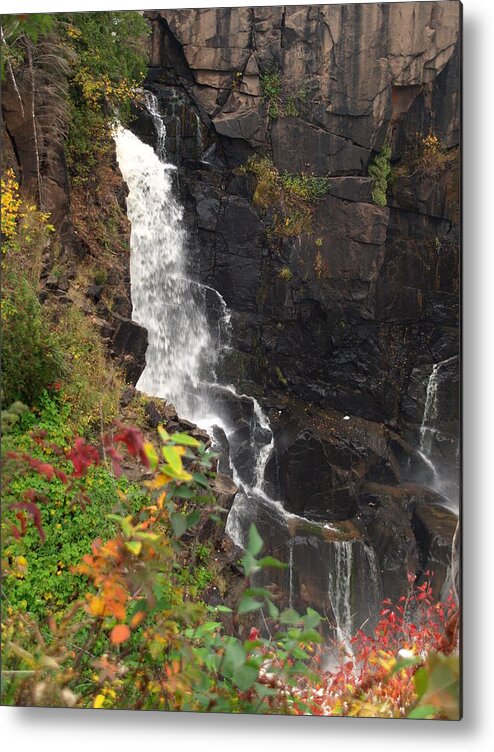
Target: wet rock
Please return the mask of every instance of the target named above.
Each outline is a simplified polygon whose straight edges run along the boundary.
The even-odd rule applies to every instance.
[[[412,517],[412,525],[418,544],[420,574],[427,579],[424,573],[428,570],[435,597],[439,597],[450,572],[453,546],[453,540],[458,522],[457,515],[443,506],[421,503],[415,505]]]
[[[118,294],[113,296],[112,303],[112,313],[116,315],[121,317],[126,318],[130,317],[132,309],[129,297]]]
[[[145,412],[148,424],[153,428],[157,428],[163,421],[163,417],[161,412],[156,404],[152,400],[145,405]]]
[[[211,487],[217,501],[218,505],[224,509],[229,511],[233,503],[236,494],[238,490],[238,488],[231,478],[226,475],[217,472],[216,478],[211,482]]]
[[[110,322],[104,319],[98,318],[93,318],[93,322],[97,327],[102,338],[105,339],[111,339],[115,331],[115,329]]]
[[[369,503],[369,495],[366,499],[367,512],[362,514],[365,530],[377,558],[382,579],[384,596],[395,602],[403,595],[407,593],[409,588],[408,575],[413,575],[418,571],[419,565],[417,542],[411,524],[411,516],[404,507],[402,498],[397,498],[391,493],[378,493],[376,506]]]

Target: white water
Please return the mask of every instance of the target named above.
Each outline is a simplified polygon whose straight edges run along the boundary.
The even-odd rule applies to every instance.
[[[227,346],[230,327],[230,313],[222,296],[214,288],[187,277],[188,238],[184,223],[184,210],[174,196],[174,166],[165,162],[166,132],[155,96],[146,90],[142,97],[155,126],[158,140],[156,150],[140,141],[132,132],[121,127],[116,128],[115,136],[118,164],[128,188],[127,211],[131,226],[131,253],[130,264],[133,319],[148,330],[149,345],[146,355],[146,366],[136,387],[148,395],[162,398],[173,404],[180,415],[211,431],[215,425],[221,427],[228,438],[235,428],[225,416],[219,417],[211,392],[213,388],[229,391],[235,398],[240,397],[232,386],[216,384],[215,364],[218,351]],[[266,465],[274,445],[273,435],[267,418],[256,400],[248,396],[253,408],[252,450],[255,461],[253,482],[247,483],[235,466],[231,466],[234,481],[248,492],[262,492]],[[215,337],[208,324],[206,312],[208,294],[215,296],[220,305]]]
[[[433,364],[433,368],[427,384],[426,398],[422,422],[420,429],[420,445],[419,450],[422,456],[429,458],[431,453],[434,428],[438,412],[438,397],[437,393],[438,385],[438,374],[442,363]]]
[[[183,210],[173,196],[173,166],[162,163],[151,147],[143,143],[131,132],[119,127],[115,136],[119,166],[129,189],[127,200],[127,211],[131,226],[131,253],[130,264],[133,319],[148,330],[149,344],[146,356],[146,367],[137,385],[138,389],[150,395],[165,398],[175,406],[180,413],[194,419],[197,406],[197,388],[207,369],[208,355],[212,350],[205,314],[196,301],[193,288],[185,273],[186,245]]]
[[[439,471],[434,458],[434,443],[436,438],[441,436],[436,426],[439,415],[439,402],[438,393],[441,369],[453,361],[458,356],[454,356],[434,364],[427,383],[426,396],[422,421],[420,428],[420,441],[418,453],[432,472],[432,482],[431,487],[451,503],[452,509],[456,511],[455,497],[457,496],[458,482],[452,477],[453,471],[449,473],[449,477],[444,477],[444,473]],[[457,457],[459,450],[459,442],[457,448]]]
[[[159,111],[158,102],[155,96],[147,90],[141,90],[141,94],[147,110],[151,117],[156,131],[157,139],[156,147],[155,151],[159,159],[164,162],[166,157],[166,129],[163,120]]]
[[[353,634],[353,620],[351,611],[350,598],[352,582],[353,550],[353,544],[349,542],[335,542],[332,547],[334,554],[334,561],[329,573],[328,593],[334,616],[337,640],[348,647],[349,641]]]

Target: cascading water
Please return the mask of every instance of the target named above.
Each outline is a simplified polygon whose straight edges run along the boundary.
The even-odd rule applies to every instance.
[[[329,572],[328,593],[335,621],[337,640],[343,644],[348,644],[353,632],[353,621],[349,596],[352,590],[353,544],[349,542],[335,542],[332,547],[334,554],[334,562]]]
[[[442,495],[449,501],[453,501],[457,498],[458,484],[454,479],[453,467],[448,467],[448,477],[444,477],[444,468],[439,467],[436,456],[435,448],[439,441],[444,441],[447,437],[438,429],[439,411],[439,391],[443,370],[457,359],[457,355],[434,364],[427,383],[426,396],[420,432],[419,453],[423,460],[429,468],[432,474],[432,488]],[[456,461],[458,461],[459,445],[456,441]]]
[[[294,536],[299,528],[316,524],[286,512],[281,501],[273,499],[266,493],[264,481],[266,466],[274,447],[274,437],[267,418],[255,398],[238,394],[234,387],[219,383],[216,374],[217,356],[228,344],[230,315],[224,300],[216,290],[189,277],[187,271],[187,235],[184,225],[184,211],[174,196],[175,167],[166,162],[166,130],[154,95],[146,91],[144,101],[156,129],[157,139],[156,150],[140,141],[131,131],[118,127],[115,133],[118,163],[128,187],[127,209],[131,227],[131,291],[134,320],[147,328],[149,341],[145,369],[137,385],[139,390],[173,403],[179,414],[207,429],[216,441],[218,430],[226,441],[231,474],[239,489],[227,520],[226,531],[236,544],[243,547],[250,524],[264,515],[268,532],[273,524],[288,548],[289,564],[289,605],[294,601]],[[323,542],[321,551],[334,553],[327,559],[331,569],[329,589],[339,635],[347,639],[353,630],[350,605],[352,558],[352,544],[348,542]],[[207,316],[213,299],[218,321],[212,324]],[[319,536],[332,526],[319,524]],[[303,551],[304,545],[297,545],[297,551]],[[237,426],[241,414],[241,431]],[[300,581],[300,562],[297,576]]]
[[[152,148],[142,142],[131,131],[118,127],[115,136],[119,165],[128,186],[127,211],[131,226],[131,294],[133,306],[133,319],[148,330],[149,345],[146,355],[146,367],[137,385],[139,389],[147,394],[164,398],[173,403],[179,412],[197,422],[204,418],[208,406],[201,397],[201,384],[214,376],[214,354],[216,350],[209,332],[205,311],[205,294],[212,289],[186,277],[186,249],[187,237],[183,221],[183,210],[174,197],[173,184],[174,166],[162,162]]]

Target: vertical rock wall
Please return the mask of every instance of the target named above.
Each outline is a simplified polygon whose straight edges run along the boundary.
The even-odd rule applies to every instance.
[[[398,568],[402,574],[389,576],[392,595],[405,587],[407,571],[422,571],[427,565],[426,540],[451,538],[456,522],[440,520],[441,533],[423,530],[440,525],[433,515],[421,515],[428,523],[414,523],[416,505],[435,503],[433,493],[410,482],[432,486],[431,470],[417,452],[428,384],[433,365],[446,360],[440,421],[448,436],[444,462],[452,475],[458,472],[458,459],[447,443],[458,436],[458,346],[459,248],[460,3],[433,2],[148,11],[152,29],[148,86],[158,95],[167,128],[167,154],[176,163],[191,239],[192,272],[223,295],[232,313],[233,349],[224,367],[227,379],[265,398],[278,441],[269,479],[298,510],[318,518],[360,518],[384,568]],[[309,226],[297,234],[275,232],[277,207],[261,207],[255,199],[256,177],[242,166],[254,155],[267,157],[279,173],[327,178],[325,195],[312,206]],[[392,169],[385,207],[374,204],[368,168],[385,143],[390,144]],[[141,136],[153,143],[153,127],[141,111],[134,126]],[[300,494],[299,472],[308,478],[308,493]],[[423,149],[429,136],[432,150]]]

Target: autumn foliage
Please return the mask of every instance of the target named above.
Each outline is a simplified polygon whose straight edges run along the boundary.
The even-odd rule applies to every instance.
[[[262,556],[263,543],[253,526],[241,563],[247,584],[235,615],[237,632],[228,634],[223,623],[231,610],[223,605],[209,606],[184,583],[183,573],[195,525],[217,511],[210,487],[213,457],[198,440],[184,433],[169,434],[159,426],[160,446],[147,442],[137,429],[119,424],[96,447],[79,437],[65,450],[50,446],[52,463],[23,452],[11,452],[7,460],[7,478],[34,472],[50,483],[63,483],[67,490],[79,489],[82,504],[92,503],[84,484],[89,470],[103,464],[120,474],[124,452],[141,461],[145,475],[146,502],[137,514],[131,513],[125,493],[118,492],[115,501],[121,512],[108,515],[115,523],[116,535],[107,541],[97,537],[72,574],[81,580],[80,597],[41,619],[8,605],[8,584],[13,564],[3,561],[7,615],[2,628],[2,697],[5,704],[266,713],[429,718],[457,718],[458,712],[457,606],[452,595],[443,603],[434,603],[430,582],[417,586],[411,574],[409,591],[398,604],[384,603],[379,622],[372,635],[359,631],[348,645],[334,644],[320,615],[310,608],[303,616],[290,609],[279,610],[269,589],[250,587],[249,580],[261,567],[284,566],[269,556]],[[40,510],[49,501],[34,489],[27,489],[21,499],[9,503],[4,516],[4,539],[21,541],[33,523],[42,543],[44,536]],[[262,613],[257,626],[245,627],[255,614]],[[29,567],[29,557],[18,557],[16,566]],[[37,446],[48,449],[46,438],[37,434]]]

